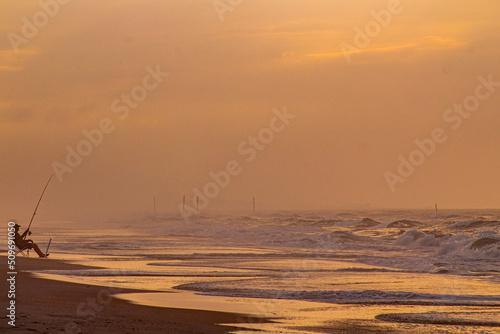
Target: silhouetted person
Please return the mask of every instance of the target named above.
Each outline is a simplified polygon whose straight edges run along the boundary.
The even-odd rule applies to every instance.
[[[28,234],[30,230],[26,230],[22,235],[19,234],[19,230],[20,226],[21,225],[15,224],[15,243],[16,245],[20,250],[33,249],[35,250],[39,257],[44,257],[48,256],[41,251],[37,244],[34,243],[33,240],[27,239],[29,240],[25,240],[25,238]]]

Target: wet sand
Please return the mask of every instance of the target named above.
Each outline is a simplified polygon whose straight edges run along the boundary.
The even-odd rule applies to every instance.
[[[60,270],[91,269],[92,267],[78,265],[50,259],[28,258],[17,258],[16,263],[17,270],[16,285],[16,328],[11,327],[8,323],[9,319],[3,313],[0,328],[0,332],[25,333],[172,333],[227,333],[238,328],[221,324],[238,323],[241,318],[246,316],[242,314],[172,308],[164,308],[138,305],[122,300],[111,297],[112,293],[140,292],[144,291],[122,289],[115,291],[111,288],[49,280],[35,277],[25,270]],[[6,269],[2,273],[2,284],[0,284],[0,294],[6,297],[8,288],[6,280]],[[7,299],[2,296],[2,310],[7,308]],[[1,254],[0,259],[3,263],[7,262],[6,256]]]

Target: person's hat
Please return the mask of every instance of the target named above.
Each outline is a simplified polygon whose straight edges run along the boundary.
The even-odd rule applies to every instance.
[[[19,228],[20,226],[20,225],[16,223],[14,226]]]

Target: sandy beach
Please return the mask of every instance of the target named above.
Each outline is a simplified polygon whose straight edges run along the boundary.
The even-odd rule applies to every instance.
[[[241,314],[171,308],[164,308],[136,305],[126,301],[108,297],[111,290],[98,286],[78,284],[44,279],[34,277],[26,270],[65,270],[92,269],[92,267],[84,266],[51,259],[27,258],[16,258],[18,271],[16,286],[16,324],[15,329],[7,324],[8,320],[4,314],[0,326],[0,332],[27,333],[163,333],[226,333],[236,328],[220,324],[227,323],[236,323]],[[1,284],[0,289],[0,295],[6,296],[7,284]],[[120,289],[121,293],[140,291]],[[2,273],[2,282],[5,282],[5,273]],[[2,254],[1,259],[6,262],[6,257]],[[81,303],[82,305],[79,313],[77,309]]]

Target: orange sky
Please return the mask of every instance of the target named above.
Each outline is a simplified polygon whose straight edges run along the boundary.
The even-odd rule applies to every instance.
[[[481,76],[500,80],[500,2],[491,0],[465,1],[400,0],[399,13],[391,15],[391,22],[371,38],[369,45],[348,56],[350,64],[341,50],[341,43],[354,44],[355,27],[363,29],[375,19],[370,13],[386,9],[391,1],[245,0],[219,17],[212,1],[76,1],[60,4],[57,13],[15,52],[9,39],[13,32],[22,37],[23,17],[31,22],[42,9],[37,2],[0,0],[0,92],[1,212],[4,219],[28,220],[55,161],[65,163],[67,145],[74,148],[85,138],[81,131],[97,128],[102,119],[110,118],[115,128],[71,173],[64,174],[62,182],[54,178],[40,211],[40,219],[76,219],[89,216],[106,218],[150,211],[155,194],[159,210],[175,211],[184,193],[191,202],[194,187],[201,189],[211,180],[209,172],[223,170],[231,159],[240,163],[242,169],[210,204],[208,208],[240,208],[256,196],[260,207],[282,209],[353,208],[368,202],[373,207],[432,207],[435,202],[449,208],[498,208],[500,201],[500,158],[498,147],[500,140],[500,86],[455,130],[442,118],[447,109],[473,95]],[[400,154],[407,159],[416,146],[414,140],[428,138],[434,128],[442,128],[447,137],[414,173],[392,191],[383,174],[387,172],[397,173]],[[297,115],[250,163],[237,151],[240,144],[269,125],[274,108]],[[149,67],[158,67],[170,74],[123,120],[111,109],[111,103],[142,83]]]

